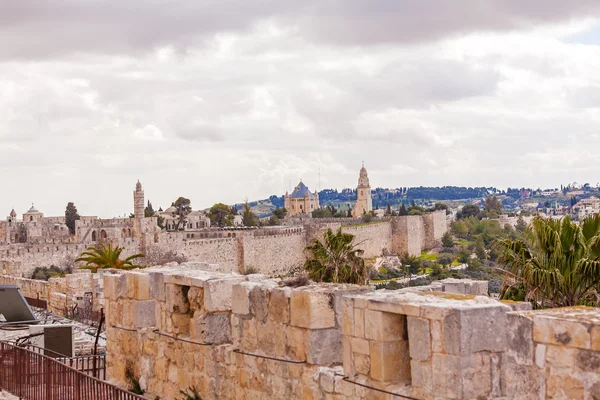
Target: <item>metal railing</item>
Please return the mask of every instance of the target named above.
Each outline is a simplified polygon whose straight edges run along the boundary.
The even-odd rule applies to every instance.
[[[104,354],[78,356],[70,357],[53,351],[49,349],[45,349],[28,343],[19,344],[18,347],[24,348],[34,353],[48,356],[78,371],[99,379],[104,380],[106,379],[106,355]]]
[[[24,400],[145,400],[145,398],[122,389],[101,380],[92,377],[52,358],[5,342],[0,342],[0,390],[4,390]]]

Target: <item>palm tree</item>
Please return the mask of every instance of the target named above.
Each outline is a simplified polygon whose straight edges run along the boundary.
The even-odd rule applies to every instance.
[[[89,269],[95,272],[99,269],[111,268],[127,270],[140,267],[133,264],[133,260],[145,256],[142,254],[135,254],[124,259],[125,260],[119,258],[124,248],[117,246],[113,248],[112,244],[108,244],[108,246],[100,242],[100,247],[95,247],[91,246],[87,248],[87,251],[82,253],[75,261],[77,262],[81,261],[86,263],[80,269]]]
[[[503,264],[508,277],[503,286],[501,298],[530,301],[535,308],[587,305],[597,306],[600,302],[600,215],[592,215],[582,220],[579,224],[572,222],[568,216],[558,220],[536,217],[526,231],[523,240],[504,239],[497,242],[501,255],[498,261]]]
[[[365,265],[365,260],[361,257],[364,251],[356,248],[356,244],[354,244],[354,235],[343,233],[340,227],[335,234],[330,228],[324,235],[323,242],[316,238],[312,239],[310,245],[305,248],[310,252],[310,257],[305,263],[305,268],[309,273],[312,280],[319,281],[341,283],[351,283],[365,285],[368,281],[368,271]]]

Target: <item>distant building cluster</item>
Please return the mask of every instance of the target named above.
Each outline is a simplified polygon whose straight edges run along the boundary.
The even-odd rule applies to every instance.
[[[317,191],[311,192],[301,180],[291,194],[286,191],[284,198],[284,206],[289,216],[304,215],[310,216],[312,212],[320,208],[319,195]],[[357,200],[351,214],[355,218],[360,218],[363,214],[373,211],[371,189],[367,171],[363,164],[359,174],[358,184],[356,189],[357,195]]]

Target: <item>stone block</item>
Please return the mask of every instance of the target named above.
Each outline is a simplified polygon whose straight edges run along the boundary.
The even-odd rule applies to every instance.
[[[190,309],[190,312],[193,313],[197,311],[204,311],[204,289],[200,287],[195,286],[191,286],[189,290],[187,295]]]
[[[307,358],[307,363],[318,365],[328,365],[342,362],[342,335],[339,329],[321,329],[317,330],[307,330],[307,344],[306,348]]]
[[[365,309],[355,308],[354,311],[354,334],[352,334],[356,337],[363,338],[365,337]]]
[[[516,313],[507,313],[507,322],[508,326],[507,333],[507,343],[506,356],[513,358],[515,363],[522,365],[533,365],[534,359],[533,325],[533,319],[527,315]]]
[[[354,358],[352,349],[351,338],[347,336],[343,336],[342,341],[342,349],[343,353],[342,358],[344,374],[347,376],[352,377],[356,374],[354,363]]]
[[[191,316],[188,314],[171,313],[172,331],[177,334],[189,334],[190,330],[190,326]]]
[[[439,353],[443,352],[443,345],[442,326],[441,321],[430,321],[431,331],[431,338],[432,352]]]
[[[343,334],[349,336],[354,336],[354,302],[352,298],[348,297],[343,297],[341,300],[341,325]]]
[[[367,339],[381,341],[398,341],[407,340],[406,320],[406,316],[398,314],[394,314],[385,312],[375,311],[367,309],[365,313],[365,336]]]
[[[600,351],[600,326],[594,326],[591,331],[591,349],[596,351]]]
[[[292,290],[288,287],[283,288],[275,288],[270,291],[269,301],[268,308],[268,314],[270,319],[275,322],[283,324],[288,324],[290,320],[290,298]]]
[[[205,308],[208,312],[227,311],[231,310],[232,306],[232,290],[234,285],[240,282],[244,278],[226,278],[224,279],[219,279],[209,280],[205,282],[204,293],[204,302]]]
[[[134,324],[135,328],[149,328],[156,327],[157,322],[156,313],[156,302],[153,300],[147,300],[145,301],[136,301],[132,302],[133,306],[132,308]]]
[[[257,333],[257,321],[253,319],[249,319],[245,320],[240,320],[241,330],[241,345],[243,350],[250,352],[256,351],[257,346],[258,342]]]
[[[443,319],[442,326],[444,351],[449,354],[460,355],[466,355],[482,351],[501,352],[505,350],[507,345],[507,321],[506,312],[509,308],[498,304],[498,306],[493,305],[489,306],[472,308],[454,309]]]
[[[319,368],[319,385],[322,390],[327,393],[333,393],[335,390],[335,376],[334,371],[328,368]]]
[[[134,276],[134,298],[138,300],[149,300],[151,297],[151,280],[149,275],[145,273],[136,273]]]
[[[409,355],[408,342],[404,341],[382,342],[370,341],[370,375],[374,380],[389,382],[398,382],[396,381],[410,382],[411,377],[410,370],[410,359]]]
[[[579,379],[570,375],[553,375],[548,376],[546,383],[546,398],[553,399],[585,399],[585,384]]]
[[[250,293],[250,311],[254,316],[257,320],[261,321],[265,320],[268,314],[268,306],[267,291],[266,287],[261,286],[257,286],[252,289]]]
[[[165,301],[166,298],[165,289],[164,275],[162,273],[154,272],[150,272],[149,274],[151,282],[150,289],[150,297],[158,301]]]
[[[103,276],[104,282],[104,296],[106,299],[115,300],[117,299],[117,293],[118,279],[119,279],[117,275],[107,275],[109,274]]]
[[[533,318],[533,340],[541,343],[550,344],[563,345],[585,349],[591,348],[590,324],[583,321],[578,321],[570,319],[563,319],[552,316],[535,314]]]
[[[545,368],[546,360],[546,354],[547,346],[543,344],[537,344],[535,348],[535,362],[538,368],[542,369]]]
[[[231,342],[231,326],[229,316],[228,314],[201,314],[193,318],[190,329],[190,335],[193,339],[204,343],[221,344]]]
[[[306,353],[307,333],[306,329],[289,326],[285,326],[286,352],[291,360],[302,361],[306,360]]]
[[[351,338],[352,348],[352,352],[362,354],[366,355],[370,355],[370,348],[369,341],[365,339],[359,338]]]
[[[370,355],[366,355],[357,353],[354,353],[354,366],[356,373],[362,375],[366,376],[370,376],[371,366],[371,362]]]
[[[426,361],[430,359],[431,355],[431,342],[430,325],[429,320],[415,317],[407,317],[408,338],[409,342],[410,357],[415,360]]]
[[[250,315],[250,292],[256,284],[248,282],[240,282],[232,286],[232,311],[234,314],[245,315]]]
[[[545,398],[545,381],[540,371],[536,366],[520,365],[514,363],[504,362],[502,368],[504,379],[502,380],[503,384],[503,393],[507,399],[540,400]]]
[[[432,366],[431,362],[424,362],[416,360],[411,360],[411,385],[422,389],[426,393],[432,393],[433,381]]]
[[[480,353],[464,356],[457,356],[445,354],[433,354],[432,359],[433,383],[432,390],[436,395],[452,399],[461,399],[488,398],[492,390],[492,373],[489,353]]]
[[[335,327],[335,315],[333,305],[333,298],[331,293],[306,290],[292,290],[290,301],[291,325],[311,329],[323,329]]]

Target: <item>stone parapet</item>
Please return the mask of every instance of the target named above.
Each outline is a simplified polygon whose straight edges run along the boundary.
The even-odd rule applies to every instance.
[[[127,386],[126,370],[130,370],[151,397],[176,398],[181,390],[194,385],[205,399],[393,399],[395,395],[421,399],[517,399],[540,398],[540,392],[550,398],[595,398],[599,386],[600,320],[599,310],[584,308],[531,311],[528,303],[500,302],[484,296],[439,292],[376,291],[352,285],[314,284],[301,287],[287,287],[279,280],[257,275],[244,276],[178,268],[159,268],[105,276],[104,284],[107,306],[107,331],[108,375],[117,383]],[[445,289],[476,293],[484,290],[476,281],[461,286],[452,281]]]
[[[600,309],[588,307],[569,307],[546,310],[512,312],[507,314],[509,336],[503,367],[505,391],[508,398],[536,399],[540,398],[565,399],[600,399]]]

